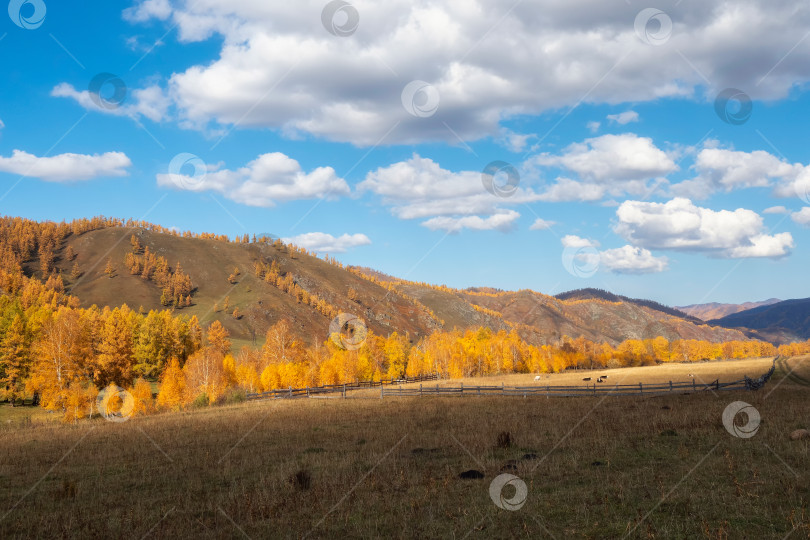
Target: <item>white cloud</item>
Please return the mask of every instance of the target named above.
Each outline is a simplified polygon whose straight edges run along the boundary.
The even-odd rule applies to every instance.
[[[667,174],[679,169],[667,154],[655,146],[651,139],[628,133],[618,135],[608,134],[588,139],[581,143],[575,143],[567,147],[562,155],[543,154],[532,158],[533,163],[543,166],[558,166],[577,173],[583,179],[606,183],[621,181],[646,180]]]
[[[741,208],[733,211],[723,210],[719,211],[698,207],[686,198],[676,198],[665,203],[626,200],[617,210],[618,222],[614,230],[635,246],[651,249],[663,249],[704,252],[713,256],[728,258],[767,257],[778,258],[789,254],[794,245],[792,236],[788,233],[769,235],[765,233],[761,216],[750,210]]]
[[[588,202],[598,201],[603,198],[606,192],[606,187],[602,185],[591,183],[578,182],[568,178],[557,178],[551,186],[549,186],[541,196],[541,200],[548,202],[567,202],[571,201]]]
[[[515,221],[520,217],[519,213],[513,210],[506,210],[484,218],[477,216],[451,217],[445,216],[433,217],[422,224],[432,230],[443,230],[454,233],[459,232],[464,228],[474,230],[497,230],[502,232],[506,232],[512,229]]]
[[[678,169],[671,156],[656,146],[651,139],[631,133],[617,135],[607,134],[569,145],[558,155],[544,153],[530,158],[524,165],[530,178],[541,177],[543,168],[556,167],[577,174],[578,180],[561,176],[542,193],[542,200],[553,202],[566,201],[598,201],[608,194],[617,197],[628,194],[646,197],[667,181],[662,177]]]
[[[154,85],[141,89],[130,90],[126,99],[120,106],[107,108],[98,105],[88,90],[77,91],[71,84],[61,83],[51,90],[51,96],[70,98],[87,110],[118,116],[126,116],[137,119],[142,116],[156,122],[168,119],[168,112],[171,102],[159,86]]]
[[[434,229],[457,230],[461,228],[507,230],[520,214],[504,207],[540,200],[539,196],[532,191],[519,187],[509,197],[499,197],[487,191],[482,181],[482,173],[478,171],[466,171],[454,172],[441,168],[439,164],[430,159],[414,154],[411,159],[382,167],[368,173],[364,181],[358,185],[358,192],[369,191],[381,197],[384,205],[390,206],[393,214],[401,219],[452,218],[448,219],[429,219],[424,225]]]
[[[789,198],[797,197],[806,203],[810,204],[810,166],[805,166],[799,170],[795,177],[785,179],[774,188],[774,195]]]
[[[502,128],[499,133],[499,135],[494,142],[514,153],[519,153],[524,152],[529,140],[536,137],[534,134],[520,134],[506,128]]]
[[[267,153],[250,162],[245,166],[235,170],[221,169],[217,167],[209,167],[209,171],[200,177],[190,176],[182,171],[176,174],[157,174],[157,182],[159,186],[198,192],[215,191],[236,202],[251,206],[272,207],[278,202],[325,197],[329,198],[350,194],[350,188],[344,179],[338,177],[332,167],[319,167],[308,173],[304,172],[297,161],[281,153]]]
[[[126,8],[123,12],[124,19],[131,22],[143,22],[153,18],[164,20],[168,19],[172,13],[172,8],[168,0],[142,0],[142,2],[132,7]]]
[[[617,114],[607,115],[607,119],[612,122],[622,125],[626,125],[626,124],[639,121],[639,116],[637,112],[633,111],[627,111]]]
[[[600,252],[600,264],[605,268],[615,273],[626,274],[642,274],[664,272],[668,267],[668,259],[665,257],[656,257],[647,249],[625,245],[625,246]]]
[[[764,151],[745,152],[716,148],[705,148],[698,153],[694,166],[698,174],[693,178],[671,186],[672,193],[681,196],[703,199],[718,191],[728,192],[737,189],[772,186],[774,180],[793,179],[804,167],[799,164],[790,164]]]
[[[5,172],[26,177],[38,178],[45,181],[58,182],[88,180],[100,177],[120,177],[128,174],[126,169],[132,166],[130,159],[122,152],[109,152],[102,154],[89,155],[68,153],[47,157],[39,157],[21,150],[14,150],[9,158],[0,156],[0,172]]]
[[[783,0],[716,3],[687,0],[667,9],[674,23],[671,39],[660,47],[649,46],[635,36],[634,23],[638,5],[610,5],[600,0],[573,3],[551,0],[515,3],[504,0],[468,2],[392,0],[385,2],[354,1],[361,22],[355,35],[339,39],[322,28],[320,17],[325,1],[273,2],[261,0],[177,2],[173,9],[167,0],[145,0],[124,13],[130,22],[155,17],[177,27],[179,39],[187,43],[221,36],[221,49],[216,60],[201,62],[171,76],[168,90],[184,124],[203,128],[212,122],[231,126],[251,110],[240,126],[274,128],[363,145],[374,144],[399,122],[385,143],[405,143],[439,139],[456,143],[456,133],[466,141],[497,134],[503,119],[573,106],[586,96],[589,103],[617,104],[680,97],[704,99],[702,74],[710,74],[714,88],[708,90],[709,99],[726,87],[746,88],[755,99],[779,99],[810,78],[810,50],[794,45],[802,40],[810,20],[810,5]],[[418,78],[434,84],[442,98],[437,115],[430,118],[413,118],[400,105],[400,93],[406,84]]]
[[[586,124],[586,127],[590,132],[595,134],[600,128],[601,127],[601,123],[597,121],[591,121]]]
[[[537,218],[529,228],[531,230],[547,230],[551,228],[551,227],[557,223],[549,220],[545,220],[541,218]]]
[[[6,126],[5,125],[2,120],[1,118],[0,121],[0,129],[2,129]]]
[[[800,211],[791,213],[791,219],[796,223],[805,226],[810,226],[810,207],[803,207]]]
[[[765,214],[784,214],[788,213],[788,211],[786,207],[782,206],[774,206],[772,207],[767,208],[762,212]]]
[[[574,235],[567,235],[560,239],[563,247],[570,248],[581,248],[586,247],[595,248],[600,245],[598,241],[591,240]]]
[[[312,252],[323,253],[343,253],[350,249],[371,244],[371,240],[364,234],[344,234],[338,237],[326,233],[318,232],[312,232],[299,235],[281,240],[286,243],[291,243],[295,245],[306,249]]]

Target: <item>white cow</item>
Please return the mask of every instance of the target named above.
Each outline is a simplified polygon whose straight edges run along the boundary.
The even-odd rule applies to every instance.
[[[541,380],[541,376],[539,375],[538,375],[533,379],[536,381],[537,381]]]

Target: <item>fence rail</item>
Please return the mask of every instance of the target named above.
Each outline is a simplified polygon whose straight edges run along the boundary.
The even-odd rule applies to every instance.
[[[778,360],[782,357],[777,357],[769,371],[757,379],[744,378],[736,381],[721,383],[718,379],[710,383],[698,383],[693,379],[688,382],[673,382],[654,384],[622,384],[608,385],[603,383],[574,386],[533,385],[529,386],[466,386],[462,383],[457,386],[425,386],[422,382],[439,380],[438,373],[411,378],[394,379],[375,381],[360,381],[350,384],[327,385],[315,387],[279,389],[261,393],[252,393],[247,395],[247,400],[272,399],[283,399],[323,397],[330,394],[340,394],[344,399],[349,391],[380,387],[380,399],[387,397],[462,396],[513,396],[526,397],[530,396],[565,397],[605,395],[657,395],[675,393],[691,393],[713,391],[756,390],[764,386],[773,374]],[[419,387],[403,388],[402,384],[418,383]]]
[[[341,394],[344,398],[346,393],[351,391],[378,387],[382,388],[387,385],[395,385],[437,380],[439,379],[438,374],[433,374],[410,378],[391,379],[376,381],[358,381],[354,383],[346,384],[322,385],[324,386],[313,387],[278,389],[260,393],[249,393],[246,397],[247,400],[273,399],[287,399],[303,397],[322,397],[329,394]]]
[[[422,384],[417,388],[381,388],[380,397],[467,396],[512,396],[525,397],[532,396],[565,397],[605,395],[655,395],[659,394],[716,391],[743,390],[747,389],[744,378],[737,381],[721,383],[718,379],[710,383],[684,382],[671,382],[660,384],[643,384],[609,385],[598,384],[575,386],[557,386],[545,385],[523,386],[472,386],[460,384],[459,386],[426,386]]]

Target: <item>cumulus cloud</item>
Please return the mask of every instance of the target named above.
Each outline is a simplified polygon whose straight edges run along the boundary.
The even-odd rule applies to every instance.
[[[541,218],[537,218],[530,227],[530,230],[547,230],[551,228],[551,227],[557,223],[549,220],[545,220]]]
[[[519,186],[510,197],[498,197],[484,189],[481,171],[465,171],[455,172],[444,169],[431,159],[414,154],[411,159],[369,172],[363,182],[358,185],[358,191],[374,193],[382,198],[383,204],[390,207],[393,214],[401,219],[430,219],[423,224],[432,229],[458,230],[462,228],[507,230],[520,215],[516,211],[507,210],[507,206],[531,202],[539,200],[539,194]]]
[[[608,134],[569,145],[561,155],[542,154],[533,158],[534,163],[543,166],[558,166],[578,174],[580,178],[599,182],[641,180],[645,180],[676,171],[678,167],[667,154],[654,145],[652,139],[631,133],[616,135]]]
[[[678,169],[671,156],[656,146],[651,139],[631,133],[617,135],[607,134],[570,145],[559,154],[544,153],[530,158],[525,165],[531,175],[540,176],[537,171],[550,167],[555,167],[576,175],[578,179],[561,176],[543,193],[543,201],[596,201],[607,195],[618,196],[626,194],[647,195],[660,183],[665,182],[663,176]]]
[[[639,121],[639,116],[637,112],[630,110],[632,111],[627,111],[617,114],[607,115],[607,119],[620,125],[626,125],[626,124]]]
[[[561,244],[566,248],[582,248],[586,247],[591,248],[595,248],[600,245],[598,241],[588,239],[580,237],[576,235],[566,235],[561,238]]]
[[[618,222],[615,227],[615,231],[635,246],[650,249],[662,249],[703,252],[713,256],[727,258],[769,257],[776,258],[788,255],[794,246],[793,239],[789,232],[769,235],[765,232],[762,217],[750,210],[740,208],[733,211],[723,210],[717,211],[696,206],[689,199],[676,198],[664,203],[625,201],[617,210]]]
[[[782,206],[775,206],[767,208],[763,211],[763,213],[768,214],[784,214],[788,213],[788,211],[786,207]]]
[[[718,191],[728,192],[737,189],[772,186],[775,180],[792,180],[805,168],[799,164],[790,164],[765,151],[744,152],[718,148],[705,148],[698,153],[694,166],[698,176],[671,186],[671,190],[675,195],[703,199]]]
[[[157,175],[158,186],[198,192],[215,191],[236,202],[251,206],[270,207],[279,202],[302,199],[323,198],[330,198],[350,194],[350,188],[344,179],[338,177],[332,167],[319,167],[307,173],[303,171],[297,161],[281,153],[267,153],[250,162],[245,166],[235,170],[223,169],[213,166],[206,172],[189,176],[188,172],[178,171]]]
[[[133,165],[125,153],[117,152],[111,152],[89,155],[68,153],[47,157],[39,157],[21,150],[14,150],[9,158],[0,156],[0,172],[5,172],[20,176],[37,178],[45,181],[58,182],[88,180],[100,177],[119,177],[127,175],[127,169]]]
[[[433,140],[457,141],[454,132],[467,141],[497,134],[503,119],[573,106],[585,97],[589,103],[617,104],[680,97],[704,99],[702,74],[711,74],[710,97],[726,87],[744,88],[756,99],[778,99],[810,78],[810,49],[797,47],[810,25],[810,5],[783,0],[715,3],[687,0],[666,9],[674,24],[670,41],[656,48],[636,37],[633,23],[640,9],[636,4],[609,5],[600,0],[582,2],[482,0],[475,2],[420,1],[354,2],[361,22],[355,35],[337,39],[320,25],[324,1],[270,2],[263,0],[177,2],[144,0],[124,13],[128,20],[138,22],[154,17],[176,27],[182,42],[222,39],[219,56],[171,75],[169,93],[185,125],[233,124],[244,117],[241,126],[274,128],[363,145],[374,144],[396,125],[385,142],[406,143]],[[441,97],[438,113],[430,118],[413,118],[399,103],[404,85],[417,78],[433,84]]]
[[[68,83],[59,83],[51,92],[51,96],[68,98],[73,100],[82,107],[89,111],[99,112],[116,116],[126,116],[136,119],[144,117],[156,122],[167,119],[171,102],[160,87],[155,85],[140,89],[131,90],[125,101],[120,106],[107,108],[99,105],[88,90],[78,90]]]
[[[338,237],[322,232],[310,232],[281,240],[286,243],[291,243],[297,246],[302,247],[310,251],[320,253],[343,253],[350,249],[371,244],[371,240],[364,234],[357,233],[352,235],[344,234]]]
[[[565,249],[571,252],[571,257],[579,262],[595,269],[598,268],[615,273],[626,274],[642,274],[662,272],[668,268],[668,259],[664,257],[655,257],[649,250],[628,245],[618,248],[601,251],[597,249],[600,245],[598,241],[580,237],[576,235],[567,235],[561,238],[561,243]]]
[[[643,274],[663,272],[668,268],[668,259],[665,257],[656,257],[648,250],[643,248],[626,245],[619,248],[611,249],[600,252],[600,264],[606,269],[615,273],[626,274]]]
[[[454,233],[460,232],[463,228],[474,230],[497,230],[502,232],[506,232],[512,229],[514,222],[521,216],[518,212],[511,210],[506,210],[485,218],[477,216],[451,217],[443,216],[431,218],[423,223],[424,226],[432,230],[443,230]]]
[[[805,166],[799,170],[795,177],[785,179],[776,186],[774,190],[775,195],[788,198],[797,197],[806,203],[810,204],[810,166]]]
[[[791,219],[796,223],[805,226],[810,226],[810,207],[803,207],[800,211],[791,213]]]

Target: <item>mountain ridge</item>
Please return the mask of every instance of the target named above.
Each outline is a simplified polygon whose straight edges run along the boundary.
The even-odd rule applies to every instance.
[[[683,306],[677,306],[676,308],[685,313],[706,321],[720,319],[729,315],[762,306],[771,305],[783,301],[776,298],[771,298],[767,300],[756,302],[746,302],[737,304],[729,303],[720,303],[716,302]]]
[[[171,302],[179,314],[195,315],[203,326],[219,320],[238,344],[256,344],[273,324],[287,318],[295,335],[308,343],[321,343],[328,337],[332,320],[340,313],[351,313],[363,318],[371,331],[382,336],[397,332],[415,342],[434,331],[488,327],[495,332],[516,330],[529,344],[561,344],[566,336],[616,345],[628,339],[690,339],[718,342],[749,339],[743,330],[710,325],[656,302],[630,298],[594,290],[574,291],[555,297],[531,290],[503,291],[487,287],[460,289],[407,281],[364,268],[345,266],[327,256],[322,258],[276,239],[252,240],[246,235],[233,241],[222,235],[181,233],[147,223],[96,219],[80,223],[42,226],[63,230],[53,234],[46,252],[31,252],[22,264],[27,275],[42,274],[42,268],[51,268],[41,279],[57,274],[66,279],[66,290],[77,298],[83,307],[125,305],[145,311],[163,309]],[[190,283],[179,296],[165,288],[174,275]],[[144,277],[143,265],[158,264],[160,279]],[[78,267],[81,277],[67,279]]]

